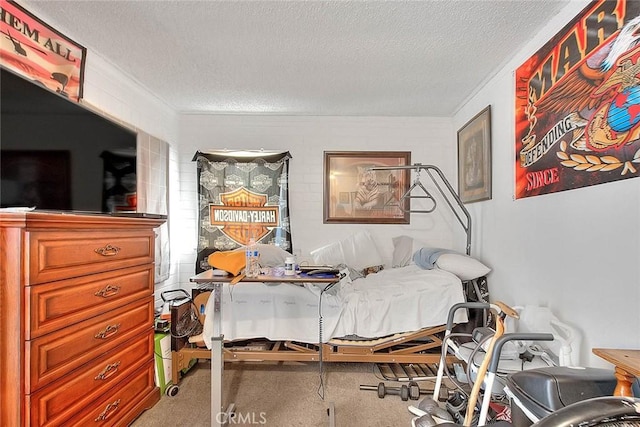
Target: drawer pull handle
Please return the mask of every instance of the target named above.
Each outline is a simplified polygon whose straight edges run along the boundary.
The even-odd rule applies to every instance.
[[[106,339],[116,334],[117,333],[120,326],[120,324],[116,324],[118,325],[107,325],[107,327],[102,331],[96,334],[94,337],[98,339]]]
[[[100,422],[105,420],[118,409],[118,406],[121,400],[122,399],[119,399],[115,401],[106,405],[105,409],[98,416],[94,421],[96,422]]]
[[[93,379],[98,380],[105,380],[111,376],[116,373],[122,361],[118,361],[116,362],[108,365]]]
[[[105,256],[114,256],[118,254],[121,249],[120,247],[114,246],[110,244],[107,244],[107,245],[101,248],[95,249],[94,251],[100,255]]]
[[[121,288],[120,286],[110,284],[105,287],[99,291],[95,292],[95,296],[106,298],[113,296],[117,294]]]

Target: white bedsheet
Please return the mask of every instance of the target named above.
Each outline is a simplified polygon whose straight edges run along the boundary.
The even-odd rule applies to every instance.
[[[404,267],[385,270],[351,282],[345,279],[333,289],[322,294],[323,342],[335,337],[354,335],[362,337],[373,338],[445,324],[450,306],[464,301],[461,281],[457,276],[442,270],[423,270],[414,264]],[[320,340],[318,326],[320,289],[313,284],[296,285],[284,283],[272,284],[242,282],[232,286],[225,284],[223,288],[222,307],[223,316],[222,329],[225,341],[263,337],[272,340],[288,340],[316,343]],[[205,343],[209,346],[212,333],[213,304],[207,304],[204,331]],[[467,321],[465,310],[457,310],[455,322]]]

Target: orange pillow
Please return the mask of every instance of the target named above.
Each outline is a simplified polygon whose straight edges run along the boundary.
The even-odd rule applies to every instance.
[[[208,256],[207,260],[210,266],[214,268],[223,270],[228,272],[234,276],[236,276],[246,267],[246,258],[245,249],[240,250],[224,251],[218,251],[213,253]]]

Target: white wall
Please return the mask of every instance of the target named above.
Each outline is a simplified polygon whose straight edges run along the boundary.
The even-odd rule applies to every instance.
[[[197,150],[218,149],[264,149],[290,151],[292,156],[290,163],[290,202],[293,245],[296,250],[300,249],[303,259],[313,249],[336,241],[357,230],[367,229],[374,235],[382,250],[390,257],[391,237],[403,234],[410,234],[435,245],[457,248],[464,251],[465,235],[450,216],[412,214],[410,225],[383,225],[323,224],[323,151],[410,151],[412,162],[438,165],[454,184],[455,158],[455,133],[449,118],[334,117],[199,115],[180,116],[179,148],[181,193],[180,203],[181,231],[180,242],[173,242],[181,254],[180,283],[187,286],[189,276],[194,275],[197,235],[197,213],[196,164],[191,160]]]
[[[481,257],[494,269],[489,278],[492,297],[513,305],[536,304],[550,307],[560,319],[576,326],[583,334],[581,363],[592,366],[610,366],[591,353],[592,347],[640,348],[640,311],[638,307],[640,300],[640,233],[638,225],[640,218],[640,179],[627,180],[514,201],[514,165],[515,153],[514,130],[514,70],[555,34],[583,8],[586,2],[572,2],[526,46],[455,115],[454,122],[457,129],[489,103],[492,109],[493,200],[468,205],[477,224],[475,242]]]
[[[177,178],[177,153],[174,146],[177,142],[178,126],[177,115],[173,109],[137,82],[126,75],[116,66],[103,58],[90,46],[85,45],[87,52],[84,81],[84,90],[82,103],[103,113],[108,116],[129,126],[143,131],[172,145],[169,154],[169,166],[170,196],[178,193],[179,184]],[[73,28],[66,28],[38,10],[38,2],[21,0],[20,4],[35,15],[67,36],[83,44],[82,40],[75,37]],[[159,292],[164,289],[173,287],[177,281],[178,268],[177,257],[172,256],[169,279],[162,283],[156,285],[156,305],[158,304]],[[178,234],[180,230],[169,230],[173,234]],[[172,207],[169,206],[169,216],[172,217]]]
[[[180,183],[177,177],[177,165],[175,145],[177,141],[177,114],[167,105],[136,82],[127,77],[117,68],[90,50],[87,56],[87,64],[85,72],[84,97],[85,102],[151,136],[169,143],[169,197],[179,192]],[[166,290],[175,288],[178,282],[179,264],[179,258],[171,248],[170,256],[169,278],[160,283],[156,283],[155,290],[155,307],[161,307],[161,292]],[[174,214],[175,205],[170,202],[168,215],[169,219],[169,239],[181,232],[172,221]]]

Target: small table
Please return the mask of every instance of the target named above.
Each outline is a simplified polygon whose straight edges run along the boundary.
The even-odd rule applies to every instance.
[[[592,348],[594,354],[615,365],[615,375],[617,379],[617,384],[613,394],[616,396],[633,396],[632,387],[633,383],[640,374],[640,350],[620,349]]]
[[[225,410],[222,405],[222,382],[224,367],[222,321],[222,288],[224,283],[232,282],[234,276],[214,276],[211,270],[207,270],[190,278],[190,282],[201,284],[212,284],[212,294],[209,301],[214,303],[213,316],[213,331],[211,341],[211,427],[218,427],[227,424],[233,410],[233,404]],[[332,285],[340,280],[340,276],[323,277],[311,276],[304,274],[299,274],[294,276],[269,276],[263,275],[253,278],[244,277],[239,281],[244,282],[275,283],[296,283],[300,284],[307,283]]]

